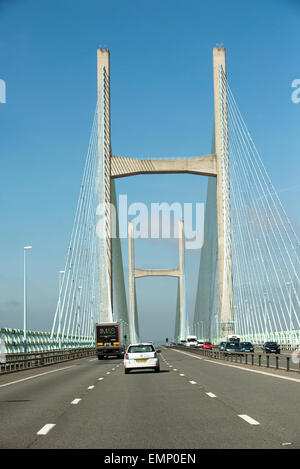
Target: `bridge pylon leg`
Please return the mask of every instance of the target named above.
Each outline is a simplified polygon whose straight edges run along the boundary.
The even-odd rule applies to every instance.
[[[226,83],[226,61],[225,48],[221,47],[213,48],[214,102],[214,132],[215,152],[217,160],[217,198],[218,230],[218,267],[219,289],[220,333],[220,337],[233,332],[233,301],[232,268],[231,229],[230,202],[229,167],[228,134],[227,104]]]

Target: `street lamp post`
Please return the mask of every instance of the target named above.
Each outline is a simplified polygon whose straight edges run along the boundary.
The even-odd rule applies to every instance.
[[[266,342],[268,340],[267,335],[267,293],[265,290],[264,295],[264,322],[265,334],[264,342]]]
[[[77,336],[77,340],[79,340],[79,333],[81,324],[80,323],[81,317],[80,319],[81,311],[81,294],[82,286],[78,286],[78,296],[77,313],[77,323],[76,327],[77,331],[76,330]]]
[[[95,327],[94,318],[94,306],[95,296],[92,296],[91,301],[91,308],[90,321],[90,325],[89,329],[90,333],[94,338],[93,340],[95,340],[95,335],[94,331]]]
[[[59,272],[59,311],[59,327],[58,331],[59,343],[59,349],[63,348],[62,347],[62,332],[61,323],[62,319],[61,302],[61,296],[62,282],[61,280],[62,276],[65,272],[66,271],[62,270],[60,271]]]
[[[246,322],[245,322],[247,330],[246,331],[246,340],[248,340],[252,341],[249,336],[250,336],[250,324],[249,309],[248,307],[249,303],[247,299],[244,300],[245,309],[242,310],[245,311],[244,315],[246,318]],[[241,308],[243,308],[242,306]]]
[[[292,303],[291,299],[292,289],[292,283],[290,282],[286,282],[287,287],[289,287],[289,341],[291,345],[292,329]]]
[[[24,324],[23,339],[23,343],[24,353],[28,352],[27,351],[27,278],[26,253],[28,250],[32,249],[32,246],[25,246],[24,249]]]

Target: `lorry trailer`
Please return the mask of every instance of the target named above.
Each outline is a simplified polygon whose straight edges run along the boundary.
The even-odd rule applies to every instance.
[[[120,325],[117,321],[113,323],[96,323],[95,327],[96,339],[96,353],[99,360],[111,356],[115,356],[119,358],[123,358],[124,354],[124,346],[121,342],[120,331]]]

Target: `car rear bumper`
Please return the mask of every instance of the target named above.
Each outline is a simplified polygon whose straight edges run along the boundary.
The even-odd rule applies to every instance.
[[[157,368],[159,365],[159,360],[157,359],[149,359],[145,362],[138,362],[135,360],[124,360],[124,367],[127,369],[131,369],[150,368]]]

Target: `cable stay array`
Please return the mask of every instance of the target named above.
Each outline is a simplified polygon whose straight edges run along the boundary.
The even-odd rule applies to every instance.
[[[276,340],[282,343],[300,342],[300,332],[299,239],[276,192],[258,151],[245,123],[223,71],[222,76],[222,85],[227,107],[228,132],[224,134],[229,153],[230,196],[231,234],[234,316],[235,332],[241,335],[243,339],[258,343],[268,340]]]
[[[67,253],[65,265],[59,290],[59,294],[50,338],[55,339],[64,347],[89,346],[94,342],[94,325],[99,319],[99,304],[100,300],[99,283],[99,243],[96,230],[97,222],[98,191],[97,186],[97,147],[98,143],[97,132],[97,110],[96,110],[93,122],[89,145],[76,210],[70,242]]]

